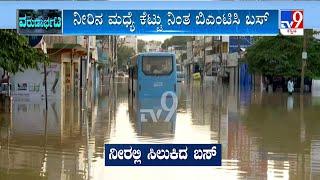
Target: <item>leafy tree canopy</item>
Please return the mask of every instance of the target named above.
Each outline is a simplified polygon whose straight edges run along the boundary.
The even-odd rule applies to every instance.
[[[181,46],[186,48],[187,44],[188,41],[192,41],[193,39],[193,37],[189,36],[174,36],[170,38],[165,40],[161,46],[162,49],[167,49],[167,47],[175,45]]]
[[[277,36],[272,37],[264,37],[258,38],[254,44],[250,47],[247,50],[245,58],[249,65],[249,71],[253,73],[260,73],[265,75],[290,77],[291,76],[299,76],[301,71],[302,56],[303,46],[303,37]],[[307,46],[307,50],[308,56],[306,70],[306,76],[311,78],[316,77],[320,77],[320,42],[315,39],[312,32],[308,31]]]
[[[128,61],[128,59],[134,55],[135,55],[135,50],[133,48],[123,45],[122,45],[117,48],[118,60],[118,67],[122,67],[126,65]]]
[[[17,34],[15,30],[0,30],[0,67],[4,70],[10,73],[14,74],[20,71],[23,71],[28,68],[38,68],[38,63],[47,63],[48,59],[44,53],[40,50],[33,48],[29,46],[27,38],[23,36]]]
[[[138,52],[142,52],[146,51],[145,47],[146,43],[144,40],[138,39],[138,45],[137,43]]]

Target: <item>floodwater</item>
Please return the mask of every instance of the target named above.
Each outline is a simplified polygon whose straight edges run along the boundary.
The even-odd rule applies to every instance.
[[[199,82],[181,83],[178,88],[178,106],[175,116],[175,120],[164,123],[155,122],[141,123],[129,108],[127,86],[126,81],[120,80],[110,84],[98,87],[95,92],[90,93],[86,98],[66,97],[61,102],[49,101],[47,115],[44,110],[44,102],[40,100],[16,99],[13,105],[13,113],[0,113],[0,179],[132,179],[264,179],[320,179],[320,100],[307,95],[300,97],[297,93],[292,96],[282,93],[267,93],[255,92],[224,85],[218,85],[210,82],[200,86]],[[222,143],[222,167],[104,167],[104,143]],[[92,97],[93,100],[85,102]],[[86,104],[89,108],[83,108]]]

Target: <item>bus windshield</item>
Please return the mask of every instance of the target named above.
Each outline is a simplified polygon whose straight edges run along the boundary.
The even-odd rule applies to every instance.
[[[173,60],[172,56],[144,56],[142,60],[142,70],[145,75],[166,75],[171,74],[171,73],[173,69]]]

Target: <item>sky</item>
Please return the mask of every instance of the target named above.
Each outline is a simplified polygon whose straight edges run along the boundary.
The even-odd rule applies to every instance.
[[[167,35],[145,35],[141,36],[137,36],[138,39],[141,39],[145,41],[149,41],[154,40],[163,42],[165,39],[172,37],[173,36]]]

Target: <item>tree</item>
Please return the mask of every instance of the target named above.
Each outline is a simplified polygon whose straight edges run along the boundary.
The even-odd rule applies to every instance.
[[[294,76],[300,76],[301,68],[301,58],[303,41],[302,37],[275,36],[273,37],[264,37],[258,38],[254,44],[250,47],[247,50],[245,58],[249,65],[249,71],[252,73],[260,73],[264,75],[289,77]],[[306,77],[318,77],[320,74],[320,44],[311,34],[308,39],[308,48],[307,46],[308,57],[306,69]]]
[[[28,45],[28,41],[26,37],[17,34],[16,30],[0,30],[0,66],[4,71],[15,74],[20,71],[23,71],[28,68],[38,68],[38,63],[47,63],[48,59],[44,53],[40,50],[33,48]]]
[[[135,54],[135,50],[133,48],[123,45],[122,45],[117,48],[118,58],[118,68],[122,69],[120,68],[124,66],[127,64],[129,58],[133,56]]]
[[[306,75],[307,77],[318,78],[319,80],[320,76],[320,41],[312,37],[307,42],[307,51],[308,55],[306,69]],[[301,59],[301,56],[300,57]]]
[[[143,52],[147,50],[145,48],[146,42],[140,39],[138,39],[138,45],[137,43],[138,52]]]
[[[186,59],[187,59],[187,53],[185,53],[181,54],[181,58],[180,56],[182,62],[183,61]]]
[[[181,46],[185,48],[187,47],[187,43],[188,41],[192,41],[193,39],[193,37],[187,36],[174,36],[170,38],[165,40],[163,44],[161,46],[162,49],[166,49],[170,46],[177,45],[177,46]]]

